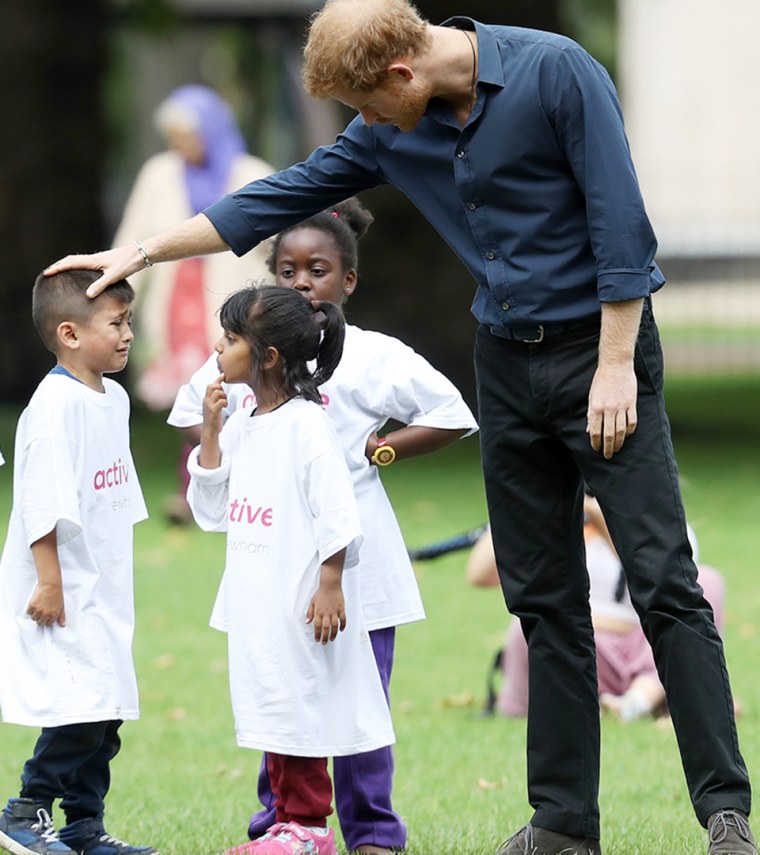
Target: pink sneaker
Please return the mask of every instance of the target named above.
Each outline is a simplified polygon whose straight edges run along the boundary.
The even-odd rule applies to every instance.
[[[252,855],[256,852],[259,845],[263,842],[270,841],[280,833],[287,826],[283,823],[276,823],[269,828],[263,836],[236,847],[226,850],[224,855]]]
[[[261,855],[338,855],[338,851],[335,845],[333,829],[307,827],[291,822],[281,827],[278,833],[270,838],[268,834],[254,842],[255,848],[246,851]]]

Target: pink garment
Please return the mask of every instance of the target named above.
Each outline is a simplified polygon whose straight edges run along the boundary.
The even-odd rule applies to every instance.
[[[177,261],[175,276],[171,285],[168,308],[168,347],[153,359],[137,382],[136,392],[152,409],[159,410],[165,407],[167,401],[172,401],[178,389],[207,360],[209,335],[206,322],[205,295],[206,286],[204,276],[205,260],[199,257]]]
[[[646,675],[659,680],[650,646],[640,626],[636,626],[623,635],[607,631],[595,630],[599,692],[621,695],[628,689],[635,677]],[[508,629],[502,661],[503,679],[497,700],[497,709],[501,714],[511,717],[525,717],[528,710],[528,648],[518,620],[514,620]],[[713,608],[716,626],[720,633],[723,628],[723,610],[725,595],[725,583],[719,572],[710,565],[698,565],[698,580],[704,591],[705,598]]]

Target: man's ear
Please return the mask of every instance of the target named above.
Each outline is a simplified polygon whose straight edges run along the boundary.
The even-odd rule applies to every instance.
[[[59,324],[56,330],[56,336],[63,347],[74,350],[79,348],[80,344],[76,324],[70,321],[64,321]]]
[[[400,78],[408,82],[412,80],[415,75],[413,70],[407,63],[400,61],[396,61],[389,65],[387,70],[390,78],[395,79]]]

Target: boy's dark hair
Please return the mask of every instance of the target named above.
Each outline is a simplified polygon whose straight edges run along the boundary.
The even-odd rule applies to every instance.
[[[332,236],[338,248],[344,272],[358,269],[358,240],[364,236],[374,220],[373,215],[354,196],[346,200],[278,233],[272,240],[267,261],[268,270],[276,276],[276,257],[282,238],[290,232],[303,228],[311,228],[327,232]]]
[[[133,302],[135,295],[134,290],[127,280],[122,279],[109,286],[96,298],[88,298],[85,292],[90,285],[102,276],[102,271],[78,269],[65,271],[49,276],[39,274],[33,286],[32,301],[32,315],[35,326],[45,346],[54,353],[58,353],[57,327],[64,321],[69,321],[84,324],[88,322],[103,297],[112,297],[128,305]]]
[[[274,347],[279,351],[283,374],[283,386],[286,393],[292,396],[299,395],[318,404],[322,401],[317,388],[331,377],[341,358],[345,333],[345,324],[340,308],[326,301],[307,301],[298,291],[274,286],[247,287],[230,295],[220,309],[220,323],[225,330],[242,337],[249,343],[252,351],[252,371],[259,373],[260,365],[266,360],[268,347]],[[312,374],[307,363],[316,359],[316,369]]]

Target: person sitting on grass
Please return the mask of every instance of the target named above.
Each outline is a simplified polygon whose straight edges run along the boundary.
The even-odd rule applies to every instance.
[[[131,650],[134,625],[133,578],[133,524],[148,517],[129,446],[129,398],[121,385],[102,375],[124,370],[133,338],[131,327],[133,289],[125,279],[108,286],[96,300],[87,299],[86,290],[99,276],[97,272],[76,270],[36,280],[32,296],[34,323],[44,343],[56,356],[57,365],[44,377],[21,416],[15,443],[13,507],[0,567],[0,700],[4,722],[43,728],[33,753],[22,769],[20,798],[10,798],[0,817],[0,850],[26,855],[158,855],[154,848],[133,846],[108,835],[103,826],[104,802],[110,783],[110,763],[120,749],[119,729],[124,720],[139,718],[138,694]],[[50,815],[56,798],[68,822],[57,835]]]
[[[600,708],[627,723],[639,718],[667,714],[665,691],[657,672],[652,651],[630,599],[621,562],[610,539],[600,507],[593,497],[586,495],[584,500],[585,522],[584,531],[590,587],[590,601],[595,640]],[[494,709],[507,717],[525,717],[528,710],[528,649],[519,621],[512,621],[499,660],[503,679],[494,699]],[[487,587],[499,585],[498,576],[490,532],[486,531],[471,550],[466,567],[466,578],[471,585]],[[714,612],[716,627],[722,631],[725,585],[722,576],[714,567],[699,563],[698,579]],[[689,532],[696,562],[697,558],[696,537],[690,527]]]

